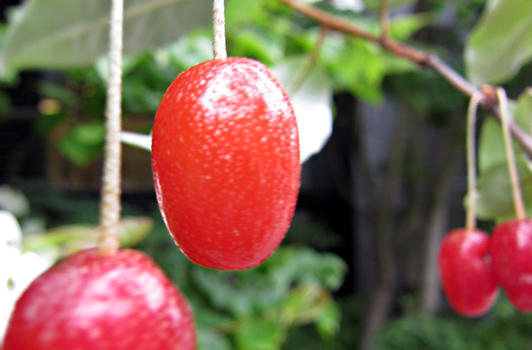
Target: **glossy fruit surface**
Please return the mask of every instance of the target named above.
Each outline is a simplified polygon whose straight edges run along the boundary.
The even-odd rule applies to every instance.
[[[472,317],[479,316],[487,312],[496,300],[498,293],[498,286],[491,265],[490,259],[488,255],[489,237],[486,233],[480,230],[468,231],[464,229],[455,229],[445,237],[440,248],[438,260],[438,269],[445,294],[450,304],[456,312],[464,316]]]
[[[152,349],[196,350],[194,324],[191,312],[186,301],[178,290],[157,266],[145,254],[132,250],[120,250],[114,255],[104,256],[94,249],[90,249],[75,254],[46,271],[31,284],[17,301],[7,329],[3,350],[147,350]]]
[[[492,256],[494,272],[499,282],[505,291],[509,299],[518,310],[528,312],[532,311],[532,220],[528,219],[524,220],[511,220],[502,223],[495,228],[492,234],[490,242],[490,255]]]
[[[259,62],[245,58],[230,57],[204,62],[181,73],[169,87],[161,102],[155,118],[152,136],[152,164],[157,198],[164,218],[171,235],[178,246],[191,260],[206,267],[228,270],[247,269],[258,265],[268,258],[278,246],[287,232],[294,212],[300,181],[299,139],[296,121],[288,96],[268,69]]]

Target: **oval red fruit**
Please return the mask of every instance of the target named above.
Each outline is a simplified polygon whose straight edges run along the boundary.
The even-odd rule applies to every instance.
[[[438,260],[438,268],[444,291],[451,306],[459,314],[470,317],[480,316],[488,311],[496,300],[498,293],[498,287],[488,254],[489,236],[483,231],[479,230],[469,231],[465,229],[454,229],[444,239],[440,248]]]
[[[181,73],[168,88],[156,114],[152,137],[152,164],[156,192],[160,208],[169,232],[180,249],[193,261],[205,267],[228,270],[238,270],[254,267],[266,260],[278,246],[288,230],[295,208],[300,181],[299,141],[296,120],[288,96],[269,70],[259,62],[250,59],[230,57],[226,59],[215,59],[197,65]]]
[[[178,290],[150,258],[140,252],[132,250],[120,250],[114,255],[101,255],[95,248],[77,253],[51,268],[34,280],[17,301],[6,332],[3,350],[54,350],[65,349],[88,350],[145,350],[149,349],[166,350],[196,350],[195,329],[192,314],[186,301]]]
[[[496,226],[492,233],[490,244],[490,254],[492,257],[494,270],[496,277],[508,296],[508,298],[519,311],[532,312],[532,219],[525,220],[512,220],[504,222]]]

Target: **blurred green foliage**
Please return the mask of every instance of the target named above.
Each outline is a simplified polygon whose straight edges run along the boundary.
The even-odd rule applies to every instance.
[[[139,247],[154,259],[181,289],[193,306],[201,349],[269,349],[280,349],[291,329],[300,325],[313,324],[319,339],[329,339],[338,333],[341,316],[340,309],[330,294],[341,286],[346,272],[346,264],[338,257],[329,253],[319,253],[309,248],[293,245],[280,247],[265,263],[253,269],[242,271],[221,271],[204,268],[193,263],[179,252],[168,234],[157,208],[154,208],[155,227],[151,234],[145,239]]]
[[[376,338],[374,344],[374,350],[408,350],[413,349],[436,350],[462,349],[475,350],[509,350],[530,349],[532,345],[532,336],[530,332],[532,325],[532,315],[516,311],[504,295],[500,295],[492,310],[484,317],[476,319],[467,319],[449,313],[438,317],[430,317],[425,315],[413,313],[400,318],[387,324]]]
[[[90,66],[66,69],[56,80],[43,81],[38,89],[41,95],[56,102],[55,108],[41,110],[42,114],[36,129],[44,135],[56,131],[54,143],[61,154],[78,165],[86,165],[101,154],[103,144],[105,92],[108,63],[103,57]],[[282,64],[294,57],[311,53],[317,45],[320,29],[318,24],[307,19],[274,0],[232,0],[227,2],[227,46],[230,55],[254,58],[270,66]],[[148,116],[153,116],[167,87],[180,72],[196,64],[212,58],[212,34],[210,29],[193,30],[172,45],[125,58],[123,76],[123,110],[124,122]],[[319,62],[325,69],[336,91],[348,91],[361,98],[374,102],[382,100],[382,82],[385,76],[412,71],[416,67],[409,62],[386,53],[375,44],[330,32],[320,50]],[[431,22],[428,15],[411,14],[394,17],[390,25],[390,33],[396,40],[405,40]],[[379,31],[377,18],[346,10],[335,10],[348,18],[354,18],[365,27],[375,32]],[[137,126],[136,132],[149,133],[149,125]]]
[[[134,216],[136,219],[126,219],[121,231],[121,245],[134,247],[148,254],[164,271],[186,296],[192,306],[197,327],[200,350],[225,349],[245,350],[252,349],[280,349],[295,328],[310,324],[317,343],[330,341],[339,334],[342,315],[341,308],[332,296],[342,285],[347,269],[346,263],[336,255],[329,253],[320,253],[311,248],[293,242],[279,248],[267,261],[255,268],[242,271],[221,271],[205,268],[195,264],[180,252],[169,235],[153,197],[146,210],[124,203],[123,216]],[[28,236],[24,242],[24,248],[60,258],[79,249],[94,245],[97,235],[93,227],[98,221],[98,198],[90,196],[75,196],[54,192],[47,184],[30,182],[22,187],[31,205],[31,212],[21,219],[22,224],[27,219],[41,219],[53,228],[44,233]],[[309,223],[295,225],[300,230],[310,227]]]
[[[362,307],[355,295],[333,299],[333,294],[341,285],[346,272],[346,264],[335,255],[317,252],[308,245],[321,250],[342,242],[324,226],[299,222],[297,217],[284,245],[264,264],[248,271],[228,272],[205,269],[192,263],[178,251],[167,232],[154,202],[150,215],[154,223],[153,231],[137,247],[152,257],[187,296],[193,306],[201,350],[319,349],[336,350],[357,348],[362,327]],[[418,111],[430,113],[435,122],[445,122],[448,111],[465,110],[467,100],[433,72],[419,70],[409,62],[386,53],[376,44],[328,31],[317,61],[324,68],[336,91],[346,91],[363,100],[378,103],[386,92]],[[38,92],[52,104],[42,110],[36,128],[42,135],[54,135],[55,146],[66,158],[79,165],[88,164],[101,154],[104,130],[105,91],[108,61],[101,59],[90,66],[66,70],[40,84]],[[506,299],[500,298],[491,313],[481,319],[467,320],[449,314],[433,317],[408,312],[388,324],[378,335],[374,344],[376,350],[425,349],[530,349],[532,342],[529,331],[532,324],[531,316],[516,312]],[[274,0],[227,0],[227,48],[230,55],[252,57],[272,67],[296,56],[307,55],[316,49],[321,29],[319,25]],[[172,45],[124,58],[123,107],[125,122],[152,117],[165,90],[178,73],[189,67],[212,57],[212,35],[210,29],[191,31]],[[32,215],[44,218],[49,226],[97,222],[98,201],[43,192],[42,188],[31,190]],[[389,31],[395,40],[404,41],[424,27],[433,23],[434,17],[448,10],[448,2],[426,1],[428,14],[407,14],[395,16]],[[485,0],[455,3],[461,27],[442,36],[454,45],[461,45],[459,38],[476,20]],[[379,33],[379,20],[376,11],[357,12],[335,8],[328,1],[319,1],[316,6],[354,22],[375,34]],[[485,123],[488,143],[481,144],[481,159],[497,157],[500,147],[491,135],[500,131]],[[437,52],[462,72],[462,62],[456,62],[464,47],[436,47]],[[8,112],[10,100],[0,88],[0,117]],[[125,214],[144,215],[143,211],[125,206]],[[149,133],[150,123],[137,125],[135,131]],[[499,189],[506,180],[490,181],[490,189]],[[499,208],[485,216],[491,220],[502,213]],[[382,2],[365,0],[373,8],[378,8]],[[0,48],[5,34],[5,26],[0,26]],[[493,203],[503,203],[496,194],[488,200]],[[520,115],[528,115],[532,107],[524,107]],[[409,0],[397,0],[391,4],[413,3]]]

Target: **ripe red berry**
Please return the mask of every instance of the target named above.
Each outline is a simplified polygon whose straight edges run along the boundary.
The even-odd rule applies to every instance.
[[[497,226],[492,233],[489,250],[492,257],[494,271],[497,279],[505,291],[509,299],[518,310],[528,312],[532,311],[532,219],[514,220],[507,221]]]
[[[444,239],[440,248],[438,262],[439,271],[444,291],[451,305],[456,312],[464,316],[475,317],[486,313],[494,303],[498,294],[497,282],[493,272],[488,254],[489,236],[483,231],[479,230],[469,231],[462,228],[451,231]]]
[[[156,114],[152,137],[152,162],[156,193],[163,216],[171,235],[178,246],[191,260],[206,267],[229,270],[247,269],[258,265],[268,258],[278,246],[286,234],[294,212],[300,181],[299,141],[296,121],[288,96],[269,70],[259,62],[245,58],[230,57],[226,59],[214,59],[195,66],[181,73],[168,88]]]
[[[51,268],[35,280],[20,297],[11,316],[4,342],[4,350],[60,350],[64,349],[89,350],[134,350],[163,349],[196,350],[194,321],[187,302],[178,290],[150,258],[140,252],[132,250],[120,250],[114,255],[101,255],[95,248],[77,253]]]

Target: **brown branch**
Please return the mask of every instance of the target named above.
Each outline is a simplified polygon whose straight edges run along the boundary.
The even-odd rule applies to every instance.
[[[427,67],[432,69],[445,79],[455,88],[468,97],[479,91],[480,89],[463,77],[440,59],[439,57],[431,53],[413,48],[393,40],[384,35],[380,37],[346,20],[295,0],[278,0],[306,16],[314,19],[327,28],[351,36],[367,40],[375,43],[381,46],[385,50],[399,57],[407,59],[423,67]],[[532,138],[516,124],[511,122],[509,127],[513,137],[524,151],[532,158]],[[500,122],[500,116],[496,94],[491,93],[489,88],[486,92],[483,88],[482,91],[484,97],[481,102],[482,107]]]

